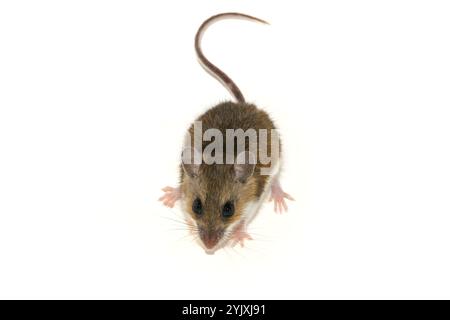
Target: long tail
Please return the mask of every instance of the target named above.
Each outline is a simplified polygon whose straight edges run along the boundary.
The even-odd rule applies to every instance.
[[[203,68],[209,73],[222,83],[230,92],[237,101],[243,103],[245,102],[245,98],[240,90],[230,77],[221,70],[207,59],[204,55],[201,49],[200,43],[204,32],[210,25],[219,20],[227,18],[238,18],[256,21],[261,23],[268,24],[268,22],[258,18],[249,15],[233,12],[228,13],[223,13],[215,15],[211,17],[202,23],[197,32],[195,39],[195,49],[200,63]]]

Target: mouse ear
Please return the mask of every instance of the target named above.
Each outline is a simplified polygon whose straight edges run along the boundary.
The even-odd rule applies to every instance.
[[[247,151],[242,151],[244,152],[239,153],[237,157],[234,165],[235,177],[236,180],[243,183],[244,182],[253,174],[255,167],[256,163],[256,159],[255,155],[251,152]]]
[[[185,147],[182,152],[182,165],[185,173],[189,176],[193,178],[197,177],[199,173],[201,162],[202,164],[202,157],[200,152],[194,148],[192,147]]]

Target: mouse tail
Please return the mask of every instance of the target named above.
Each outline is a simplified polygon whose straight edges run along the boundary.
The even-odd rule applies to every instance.
[[[242,93],[238,87],[229,76],[208,60],[204,55],[201,48],[201,39],[205,30],[212,24],[217,21],[228,18],[236,18],[249,20],[256,21],[261,23],[268,24],[268,22],[258,18],[249,15],[238,13],[232,12],[227,13],[223,13],[215,15],[204,21],[198,30],[195,39],[195,48],[197,56],[202,67],[210,74],[214,77],[226,87],[237,101],[241,103],[245,103],[245,99]]]

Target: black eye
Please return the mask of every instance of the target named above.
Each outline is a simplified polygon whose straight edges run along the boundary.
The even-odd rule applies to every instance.
[[[222,216],[226,218],[233,216],[235,210],[234,209],[234,204],[232,202],[228,201],[223,207],[222,212]]]
[[[193,203],[192,206],[192,208],[193,212],[197,214],[197,215],[201,215],[203,212],[202,204],[200,199],[196,198]]]

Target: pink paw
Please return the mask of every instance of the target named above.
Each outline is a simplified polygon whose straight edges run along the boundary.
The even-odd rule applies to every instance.
[[[234,233],[231,239],[231,244],[233,247],[237,244],[239,243],[241,247],[244,247],[244,244],[245,240],[253,240],[253,239],[247,232],[243,230],[243,227],[238,227]]]
[[[276,181],[272,184],[271,189],[271,195],[269,201],[274,201],[274,210],[276,213],[280,213],[287,212],[288,210],[287,204],[285,200],[286,199],[290,199],[288,200],[294,201],[294,198],[285,192],[283,190],[280,185],[278,181]]]
[[[163,202],[164,205],[168,207],[173,208],[177,200],[179,200],[181,196],[181,193],[180,188],[175,188],[168,186],[162,189],[165,193],[163,196],[158,199],[158,200]]]

